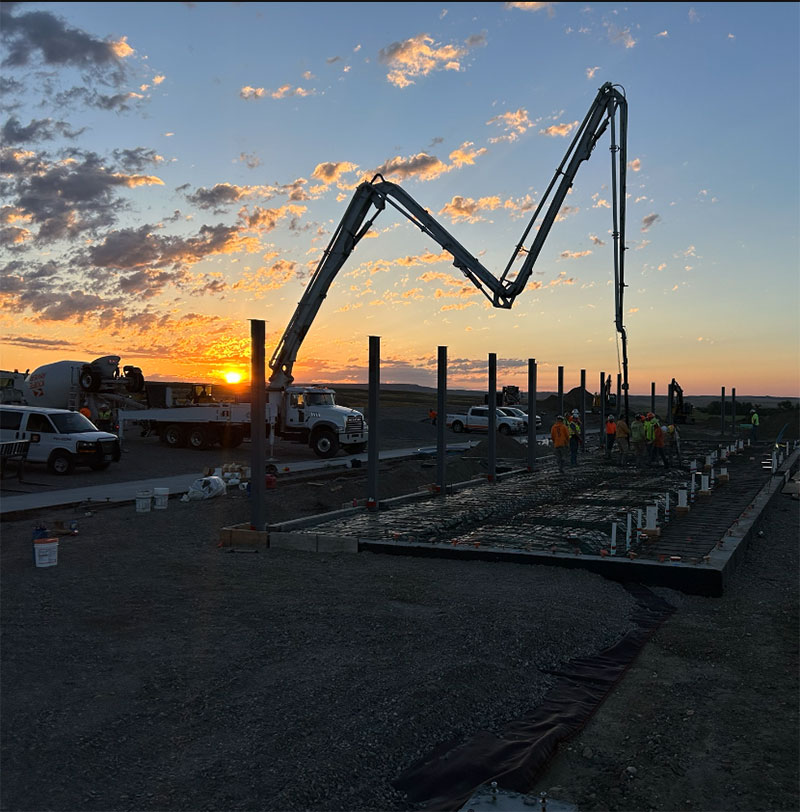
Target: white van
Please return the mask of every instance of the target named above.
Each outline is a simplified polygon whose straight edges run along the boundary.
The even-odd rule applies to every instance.
[[[53,473],[66,475],[72,472],[76,466],[88,466],[94,470],[105,470],[111,463],[120,460],[120,446],[118,437],[107,432],[99,431],[94,424],[80,413],[67,410],[17,405],[0,405],[0,441],[7,442],[29,440],[30,444],[26,461],[46,463]]]

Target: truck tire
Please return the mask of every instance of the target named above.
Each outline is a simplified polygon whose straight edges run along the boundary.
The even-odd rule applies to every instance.
[[[124,371],[124,377],[126,390],[130,393],[138,393],[143,391],[144,387],[144,377],[139,368],[125,366]]]
[[[81,372],[79,379],[80,386],[84,391],[95,392],[99,390],[101,383],[101,377],[99,373],[90,367],[85,367]]]
[[[72,473],[75,467],[75,462],[73,456],[68,452],[64,450],[56,450],[51,455],[48,461],[48,467],[51,472],[60,475],[67,475]]]
[[[501,424],[498,429],[499,433],[504,436],[508,436],[511,432],[510,427],[506,424]]]
[[[463,423],[458,420],[454,420],[451,425],[452,431],[455,433],[460,433],[464,432],[465,428]]]
[[[214,439],[209,429],[202,426],[190,427],[188,434],[188,445],[192,448],[199,450],[204,450],[209,448],[214,445]]]
[[[163,430],[161,434],[161,441],[170,447],[176,448],[185,446],[187,441],[185,430],[180,424],[169,424]]]
[[[321,429],[313,435],[311,444],[315,454],[319,457],[324,458],[330,458],[336,455],[339,450],[339,442],[335,433],[329,429]]]

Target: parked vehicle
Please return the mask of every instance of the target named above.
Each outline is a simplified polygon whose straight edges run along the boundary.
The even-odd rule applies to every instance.
[[[469,409],[466,414],[448,414],[446,420],[446,426],[456,433],[467,432],[488,432],[489,424],[489,406],[474,406]],[[500,408],[496,408],[496,428],[498,432],[505,435],[520,434],[524,432],[524,421],[517,417],[511,417],[503,414]]]
[[[528,414],[521,409],[516,407],[506,406],[498,407],[498,411],[509,417],[516,417],[524,421],[524,431],[527,431],[528,425]],[[537,414],[535,417],[535,429],[541,429],[543,424],[541,416]]]
[[[101,472],[120,459],[120,444],[118,438],[111,433],[99,431],[90,420],[78,412],[61,409],[15,405],[0,405],[0,442],[30,441],[26,460],[30,462],[45,463],[53,473],[64,475],[72,473],[76,466],[86,466]]]
[[[121,434],[126,422],[136,422],[143,426],[146,433],[155,433],[167,446],[205,449],[218,444],[228,448],[238,447],[251,433],[251,405],[247,403],[225,403],[214,400],[211,385],[193,385],[188,398],[175,398],[171,387],[147,384],[148,398],[158,404],[158,408],[118,412]],[[307,444],[321,458],[334,457],[341,449],[350,454],[361,453],[366,447],[368,433],[363,415],[358,411],[336,405],[334,390],[326,387],[312,386],[289,386],[281,393],[282,397],[270,422],[271,404],[265,416],[278,438]]]

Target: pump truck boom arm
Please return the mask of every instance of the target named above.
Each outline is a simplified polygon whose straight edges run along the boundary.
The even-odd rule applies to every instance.
[[[292,370],[299,349],[336,275],[388,202],[453,256],[453,264],[497,307],[509,309],[525,287],[544,244],[581,164],[588,160],[598,140],[610,125],[611,133],[614,261],[615,283],[615,325],[622,338],[624,387],[627,413],[627,350],[623,316],[626,185],[627,102],[622,92],[610,83],[604,83],[597,95],[499,279],[465,248],[426,210],[401,188],[377,175],[370,181],[359,185],[270,360],[270,391],[278,391],[293,382]],[[525,250],[524,242],[549,199],[549,204],[530,248]],[[520,253],[528,254],[517,272],[512,267]],[[616,113],[620,112],[620,145],[616,144]]]

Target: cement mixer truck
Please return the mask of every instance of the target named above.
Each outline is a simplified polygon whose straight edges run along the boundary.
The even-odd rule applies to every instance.
[[[31,406],[65,409],[76,411],[84,407],[88,408],[93,418],[97,417],[99,405],[103,403],[116,407],[135,408],[139,405],[132,396],[142,392],[144,388],[144,378],[140,368],[126,364],[120,372],[120,356],[107,355],[90,362],[80,361],[59,361],[41,366],[30,372],[20,384],[27,404]]]

